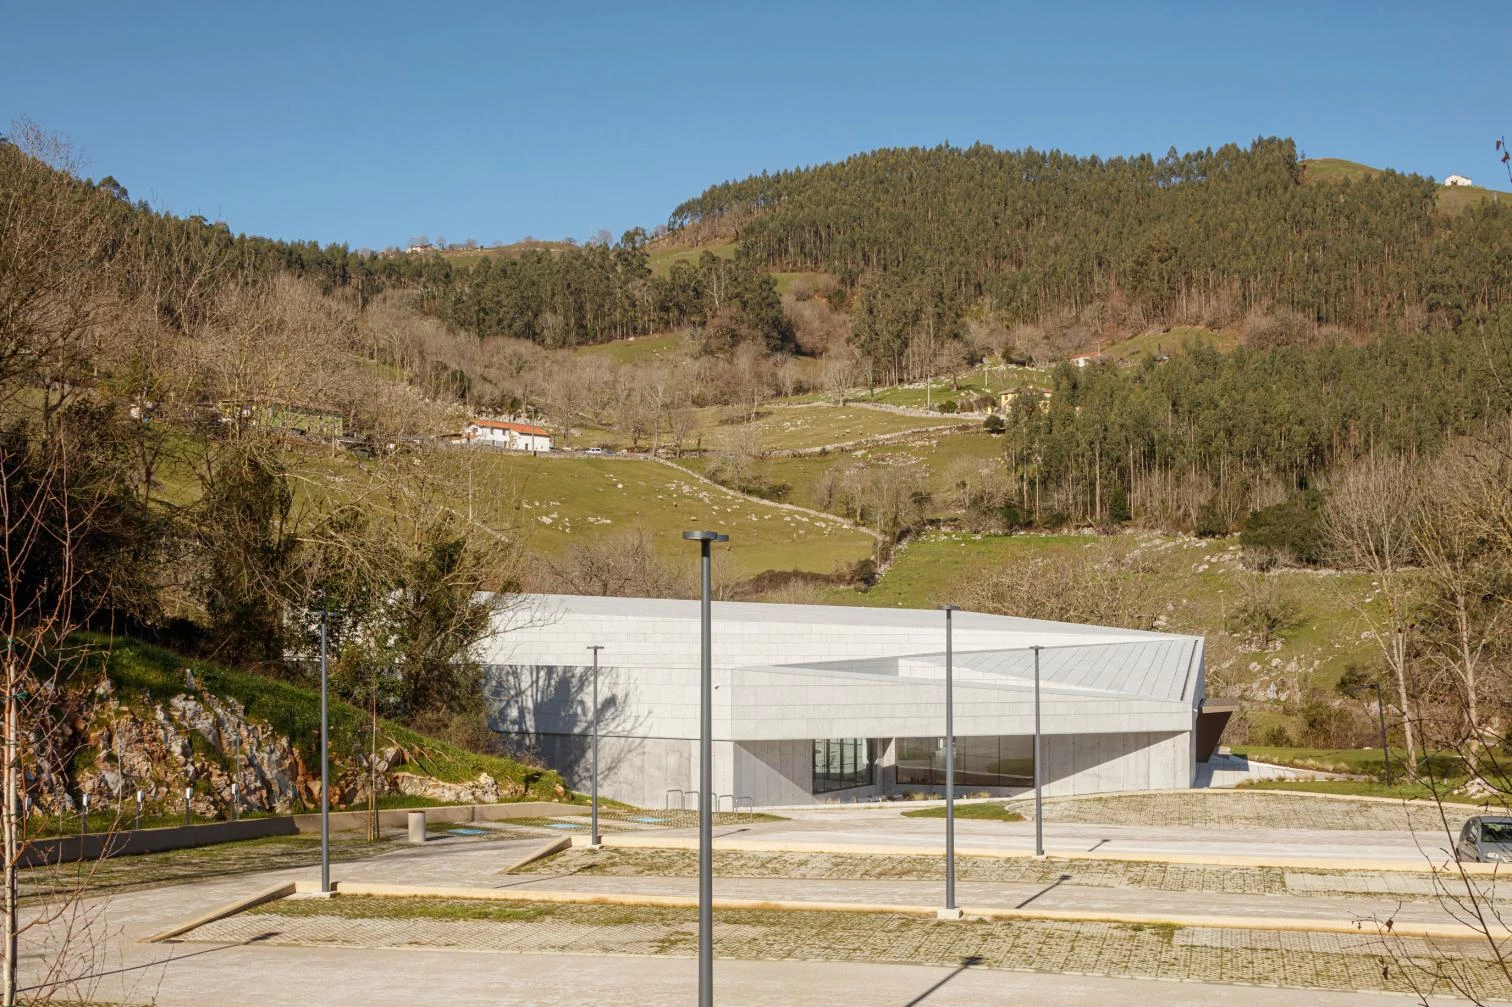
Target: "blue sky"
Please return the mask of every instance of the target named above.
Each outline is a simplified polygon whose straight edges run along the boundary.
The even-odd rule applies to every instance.
[[[1512,69],[1500,57],[1512,20],[1506,3],[912,4],[873,3],[607,4],[202,3],[14,3],[0,32],[0,125],[25,115],[74,141],[94,177],[110,174],[157,207],[226,220],[234,230],[379,248],[421,234],[455,241],[574,237],[664,222],[673,205],[718,180],[830,159],[881,146],[987,143],[1110,155],[1200,147],[1268,135],[1291,135],[1308,156],[1337,156],[1441,177],[1458,172],[1494,188],[1510,188],[1491,145],[1512,127]]]

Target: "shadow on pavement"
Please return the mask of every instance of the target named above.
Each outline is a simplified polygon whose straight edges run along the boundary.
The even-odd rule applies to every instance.
[[[984,960],[981,956],[968,956],[962,960],[961,965],[916,997],[906,1003],[903,1007],[917,1007],[967,969],[971,967],[983,964]]]

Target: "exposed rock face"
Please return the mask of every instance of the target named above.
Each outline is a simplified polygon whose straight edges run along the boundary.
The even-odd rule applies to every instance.
[[[59,730],[37,730],[33,739],[54,739],[27,768],[27,789],[35,806],[48,812],[75,811],[80,797],[88,794],[92,808],[118,807],[129,817],[139,790],[149,813],[182,813],[185,786],[192,786],[191,811],[200,818],[227,814],[232,805],[232,782],[237,784],[239,806],[244,810],[289,812],[298,798],[310,806],[320,801],[319,761],[306,762],[288,737],[277,734],[268,724],[250,719],[238,701],[211,694],[186,680],[187,689],[163,702],[124,702],[107,678],[101,680]],[[486,773],[463,783],[447,783],[408,768],[406,751],[392,744],[379,749],[370,767],[368,757],[343,757],[333,750],[331,787],[333,804],[364,802],[375,775],[378,794],[393,792],[445,801],[490,802],[524,796],[524,786],[512,780],[498,781]]]
[[[46,808],[74,808],[77,797],[88,794],[94,807],[122,805],[130,809],[139,790],[147,807],[154,810],[182,809],[184,787],[193,786],[190,808],[196,816],[212,816],[231,807],[233,781],[238,785],[239,806],[247,810],[288,811],[299,784],[295,751],[287,738],[277,735],[268,725],[250,721],[239,703],[200,691],[180,694],[144,709],[120,702],[109,680],[102,680],[71,741],[85,750],[72,760],[78,768],[72,787],[66,786],[56,763],[33,782],[34,800]]]
[[[470,803],[491,803],[523,796],[523,787],[512,781],[505,781],[502,785],[487,773],[482,773],[474,780],[461,783],[451,783],[407,772],[401,771],[392,774],[391,784],[395,792],[408,796],[423,797],[436,800]]]

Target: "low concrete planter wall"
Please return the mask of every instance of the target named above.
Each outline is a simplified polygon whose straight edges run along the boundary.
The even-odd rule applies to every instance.
[[[20,862],[27,867],[181,849],[259,838],[320,832],[320,815],[316,813],[153,829],[131,830],[33,840],[24,851]],[[429,822],[448,824],[589,814],[589,807],[548,802],[523,802],[502,804],[450,806],[379,811],[380,827],[405,828],[410,810],[424,810]],[[367,811],[342,811],[329,814],[332,833],[366,829]]]
[[[163,828],[122,831],[33,840],[23,852],[22,863],[26,866],[100,859],[105,857],[158,852],[273,836],[293,835],[298,831],[290,817],[271,817]]]
[[[587,815],[589,807],[548,802],[518,802],[482,805],[447,806],[383,810],[379,812],[379,827],[406,828],[408,812],[424,810],[430,823],[461,824],[482,821],[500,821],[515,818],[556,817],[566,815]],[[330,827],[333,833],[366,829],[369,813],[365,811],[332,811],[330,815]],[[319,813],[292,815],[295,831],[302,833],[319,832],[321,825]]]

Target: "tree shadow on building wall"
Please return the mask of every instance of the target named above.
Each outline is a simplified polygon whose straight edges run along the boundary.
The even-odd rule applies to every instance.
[[[537,748],[552,766],[570,780],[586,780],[590,770],[593,717],[592,704],[593,670],[591,666],[549,665],[490,665],[485,668],[483,694],[488,708],[489,729]],[[600,667],[598,728],[601,739],[614,738],[610,746],[601,742],[600,759],[627,760],[638,756],[646,745],[639,733],[648,717],[632,700],[633,684],[613,681],[612,675],[624,673],[620,668]],[[601,772],[608,773],[614,767],[601,764]],[[547,737],[562,740],[543,745]]]

